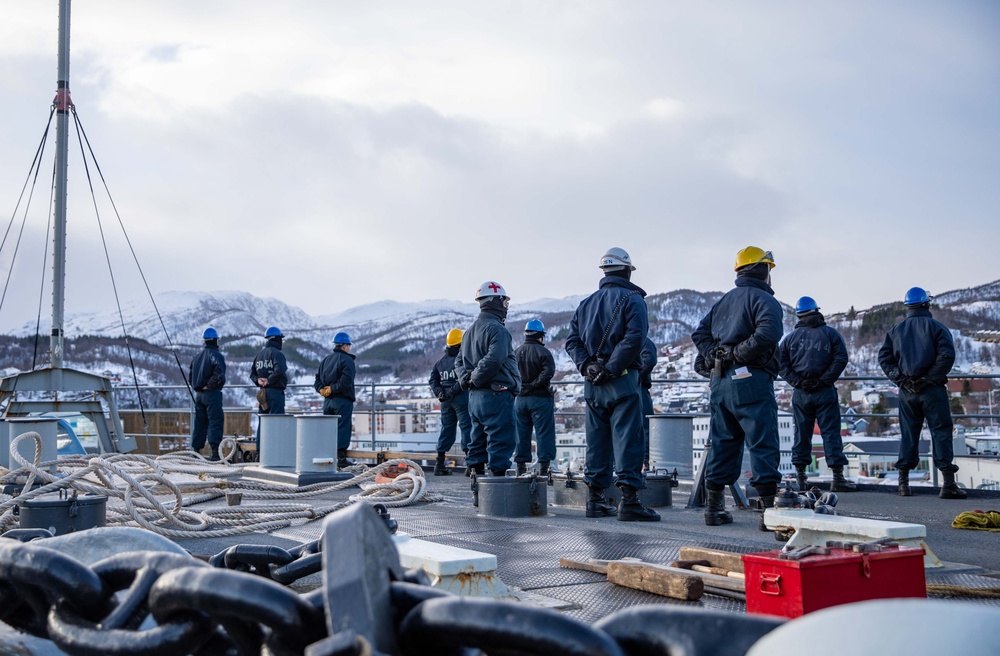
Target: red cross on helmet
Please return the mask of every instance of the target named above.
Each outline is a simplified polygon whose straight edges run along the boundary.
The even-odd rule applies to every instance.
[[[485,281],[477,290],[475,300],[479,301],[485,298],[496,296],[505,297],[507,296],[506,292],[502,285],[494,281]]]

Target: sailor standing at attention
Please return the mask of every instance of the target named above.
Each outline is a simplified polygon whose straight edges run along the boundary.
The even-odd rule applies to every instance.
[[[189,369],[189,381],[195,393],[195,414],[192,430],[192,450],[198,452],[203,448],[207,439],[211,449],[210,460],[215,461],[220,460],[219,451],[224,429],[224,418],[222,390],[226,382],[226,365],[225,360],[219,349],[218,332],[212,326],[203,331],[204,347],[194,358]]]
[[[599,267],[604,273],[597,291],[581,301],[573,316],[565,349],[585,379],[586,433],[585,481],[589,489],[585,515],[592,518],[616,514],[619,521],[659,521],[661,515],[641,504],[637,492],[643,487],[642,466],[644,451],[639,375],[642,349],[647,335],[648,317],[644,291],[630,281],[633,266],[629,254],[623,249],[615,247],[608,250],[599,260]],[[617,509],[603,495],[612,482],[612,474],[615,469],[622,500]]]
[[[806,468],[812,461],[812,439],[815,426],[818,422],[824,446],[826,461],[833,474],[831,492],[853,492],[858,486],[844,477],[843,468],[849,463],[843,451],[840,406],[835,383],[848,364],[848,353],[843,339],[837,330],[827,325],[815,300],[803,295],[796,304],[797,326],[779,344],[780,373],[783,379],[793,387],[792,404],[796,432],[792,450],[792,464],[796,467],[799,490],[806,490],[807,482]]]
[[[705,457],[705,482],[707,501],[704,519],[709,527],[733,522],[732,514],[725,510],[724,490],[738,480],[745,443],[749,451],[752,475],[751,482],[760,497],[759,529],[766,531],[763,510],[773,505],[778,483],[781,479],[777,408],[773,385],[778,369],[777,347],[783,332],[783,311],[770,285],[770,271],[775,265],[772,253],[751,245],[737,252],[735,264],[736,278],[735,287],[724,295],[701,321],[691,337],[707,367],[713,371],[710,386],[710,448]]]
[[[478,317],[463,336],[460,349],[455,361],[455,370],[463,390],[469,391],[469,412],[472,423],[472,434],[467,461],[476,474],[484,474],[487,466],[491,475],[503,477],[510,466],[516,440],[514,409],[514,396],[520,389],[520,377],[512,346],[512,337],[504,325],[510,300],[502,286],[493,281],[486,281],[476,292],[475,300],[479,302],[481,311]]]
[[[919,437],[925,417],[932,437],[934,464],[941,472],[944,480],[939,495],[941,499],[965,499],[968,495],[956,484],[955,477],[958,467],[954,464],[953,425],[947,387],[947,377],[956,359],[954,343],[950,330],[932,317],[930,310],[930,295],[921,287],[912,287],[905,296],[906,317],[889,331],[878,354],[879,363],[887,377],[899,386],[899,413],[901,436],[898,459],[895,466],[898,472],[898,491],[900,496],[911,496],[909,485],[909,471],[919,465]]]
[[[259,409],[259,414],[285,414],[285,389],[288,383],[286,358],[282,352],[283,333],[279,328],[272,326],[266,329],[265,334],[266,344],[253,360],[250,375],[251,382],[259,388],[257,396]],[[260,428],[258,423],[257,436],[257,453],[260,454]]]
[[[323,415],[339,415],[337,445],[337,469],[344,469],[355,464],[347,459],[347,450],[351,442],[353,408],[356,398],[355,394],[356,356],[350,353],[352,342],[350,336],[345,332],[338,332],[333,339],[334,349],[321,363],[314,381],[314,388],[323,398]]]
[[[429,377],[429,385],[440,403],[440,431],[436,447],[437,455],[434,471],[435,476],[451,475],[451,471],[445,464],[446,452],[452,448],[456,440],[456,428],[461,427],[461,447],[464,454],[468,455],[472,429],[468,409],[468,393],[461,388],[454,367],[464,334],[460,329],[454,328],[447,333],[445,353],[434,366]],[[471,468],[466,467],[466,476],[471,475]]]
[[[531,435],[535,434],[540,476],[548,476],[550,464],[556,457],[555,428],[555,405],[550,383],[555,371],[554,359],[549,349],[544,346],[545,328],[540,319],[532,319],[525,325],[525,341],[515,352],[522,383],[520,392],[515,401],[515,414],[517,425],[517,445],[514,458],[519,476],[527,472],[527,464],[531,459]]]

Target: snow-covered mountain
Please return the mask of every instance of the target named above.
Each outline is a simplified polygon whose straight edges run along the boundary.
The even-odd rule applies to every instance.
[[[216,292],[168,292],[156,296],[156,310],[151,304],[133,303],[123,307],[124,322],[132,347],[141,352],[142,380],[180,383],[173,354],[163,347],[176,346],[184,368],[199,345],[204,328],[214,326],[222,336],[223,349],[233,368],[248,367],[267,326],[279,326],[286,335],[285,352],[301,381],[311,381],[311,372],[329,349],[334,333],[343,330],[351,334],[358,359],[359,378],[389,382],[424,380],[431,365],[439,357],[447,330],[467,327],[479,312],[476,304],[442,299],[413,302],[379,301],[334,314],[314,317],[275,298],[260,298],[246,292],[224,291]],[[982,361],[1000,363],[995,346],[971,341],[976,330],[996,329],[1000,315],[1000,280],[975,288],[941,293],[934,299],[935,315],[959,333],[960,366]],[[112,346],[122,338],[122,319],[115,313],[81,313],[66,317],[68,366],[125,373],[128,360],[123,350]],[[650,336],[656,344],[681,352],[691,347],[690,334],[722,293],[678,290],[649,295]],[[873,371],[874,355],[884,333],[902,314],[902,304],[890,303],[852,314],[829,315],[827,319],[845,335],[858,371]],[[583,296],[548,299],[513,304],[506,325],[519,343],[525,322],[538,317],[547,327],[549,345],[556,355],[560,371],[573,369],[562,349],[573,313]],[[24,324],[0,358],[0,366],[21,370],[41,364],[38,346],[34,344],[35,324]],[[793,309],[784,304],[786,331],[795,324]],[[85,348],[74,348],[74,340],[89,345]],[[47,325],[39,333],[48,335]],[[47,348],[47,337],[40,349]]]

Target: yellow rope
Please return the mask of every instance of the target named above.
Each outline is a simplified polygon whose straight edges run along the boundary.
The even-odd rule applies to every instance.
[[[1000,511],[990,510],[987,511],[975,510],[960,513],[952,522],[952,527],[962,529],[984,530],[994,532],[1000,532]]]

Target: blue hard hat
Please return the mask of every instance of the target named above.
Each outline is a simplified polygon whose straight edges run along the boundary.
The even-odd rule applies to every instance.
[[[911,287],[906,293],[904,300],[904,305],[909,306],[924,304],[929,303],[930,298],[927,292],[923,289],[919,287]]]
[[[820,309],[814,299],[807,296],[803,296],[797,301],[795,309],[797,314],[801,314],[818,310]]]
[[[334,336],[333,343],[336,344],[343,344],[350,345],[352,344],[350,336],[345,332],[339,332]]]
[[[266,338],[275,337],[284,337],[282,332],[278,327],[272,326],[267,328],[264,335]]]
[[[533,319],[528,321],[525,327],[525,332],[536,332],[545,333],[545,329],[544,325],[541,320],[537,319]]]
[[[204,331],[203,338],[205,340],[216,339],[220,338],[218,332],[213,327],[209,327]]]

